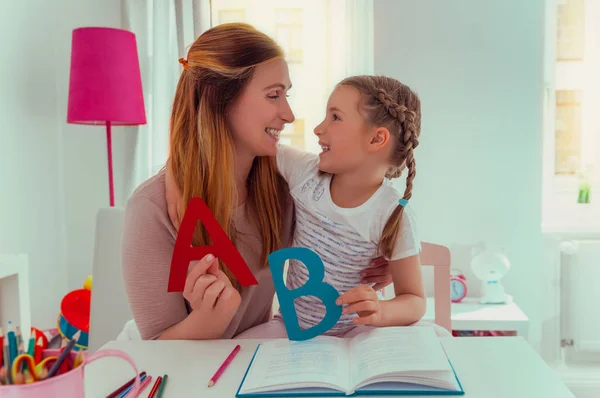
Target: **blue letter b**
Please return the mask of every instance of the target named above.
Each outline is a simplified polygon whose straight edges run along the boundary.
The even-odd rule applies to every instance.
[[[324,277],[324,267],[322,261],[316,253],[306,248],[295,247],[281,249],[270,254],[268,259],[281,312],[289,340],[307,340],[324,333],[333,327],[340,318],[343,308],[335,303],[339,294],[333,286],[323,281]],[[304,330],[300,328],[294,304],[295,299],[303,296],[313,296],[319,298],[325,306],[325,316],[319,324]],[[285,260],[294,259],[300,261],[306,266],[308,273],[308,279],[304,285],[291,291],[285,286],[283,276],[283,268]]]

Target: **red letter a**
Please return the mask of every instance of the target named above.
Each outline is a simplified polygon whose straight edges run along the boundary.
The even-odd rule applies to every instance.
[[[183,292],[188,269],[190,261],[199,260],[209,253],[222,260],[227,267],[231,270],[242,286],[249,286],[258,284],[248,265],[216,220],[203,200],[197,197],[190,200],[183,218],[176,241],[172,258],[170,274],[168,284],[168,292]],[[195,247],[191,246],[194,230],[198,220],[202,221],[214,243],[207,246]]]

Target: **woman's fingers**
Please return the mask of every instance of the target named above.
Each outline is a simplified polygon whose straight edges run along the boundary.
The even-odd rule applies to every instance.
[[[376,283],[384,283],[388,284],[392,282],[392,279],[390,275],[377,275],[373,276],[365,277],[361,279],[361,283],[367,284]]]
[[[361,274],[362,277],[373,276],[381,276],[390,275],[389,264],[385,263],[386,264],[379,265],[375,267],[367,268],[362,271]]]
[[[384,282],[380,283],[376,283],[373,287],[373,291],[374,289],[376,292],[383,289],[389,285],[390,285],[391,282]]]
[[[183,293],[184,298],[191,304],[194,309],[198,306],[203,298],[206,289],[212,284],[217,281],[217,277],[213,275],[209,274],[205,274],[199,276],[195,281],[192,291]]]
[[[378,265],[378,266],[366,269],[361,272],[361,283],[368,284],[377,284],[373,289],[377,291],[387,286],[393,282],[391,274],[389,270],[389,266],[387,262],[382,265]]]
[[[388,265],[388,261],[383,258],[384,257],[379,257],[372,260],[371,261],[370,266],[374,268],[375,268],[382,265]]]
[[[241,297],[238,291],[233,287],[227,285],[219,297],[215,306],[215,310],[221,313],[229,314],[230,315],[236,312],[241,302]]]
[[[208,254],[199,261],[194,264],[191,268],[187,275],[184,287],[184,293],[190,293],[194,290],[194,286],[198,278],[202,275],[206,274],[209,268],[216,260],[212,254]]]
[[[221,280],[215,279],[216,280],[212,283],[205,289],[203,297],[203,304],[208,308],[213,308],[215,305],[218,298],[225,288],[226,284]]]

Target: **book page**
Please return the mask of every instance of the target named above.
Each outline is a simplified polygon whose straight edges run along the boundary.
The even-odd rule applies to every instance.
[[[452,372],[449,362],[436,334],[432,329],[423,327],[386,327],[374,329],[353,338],[350,344],[351,372],[351,384],[356,385],[367,379],[384,374],[406,372],[413,375],[417,372],[421,372],[424,376],[442,372]]]
[[[278,339],[267,342],[260,346],[246,378],[241,392],[252,392],[274,390],[285,388],[336,386],[340,391],[344,391],[348,388],[349,380],[349,361],[347,340],[328,337],[318,337],[307,341],[291,341],[287,339]]]

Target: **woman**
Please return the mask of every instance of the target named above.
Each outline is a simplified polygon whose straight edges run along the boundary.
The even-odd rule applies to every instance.
[[[286,124],[295,120],[286,98],[291,83],[282,50],[272,39],[247,24],[224,24],[211,29],[200,36],[189,50],[187,60],[180,60],[184,67],[175,95],[170,124],[170,153],[168,168],[183,196],[182,211],[192,197],[202,198],[248,264],[259,283],[242,289],[232,273],[210,255],[191,265],[183,293],[167,293],[167,284],[178,225],[183,214],[172,222],[169,217],[165,195],[165,170],[161,171],[138,187],[127,204],[123,246],[123,276],[134,319],[142,339],[202,339],[231,338],[250,328],[268,321],[271,317],[272,303],[275,292],[267,260],[268,254],[290,244],[293,225],[293,210],[287,185],[276,169],[275,158],[277,137]],[[371,277],[365,280],[383,287],[392,281],[385,264],[375,261]],[[204,228],[196,227],[193,244],[199,246],[209,244],[209,238]]]

